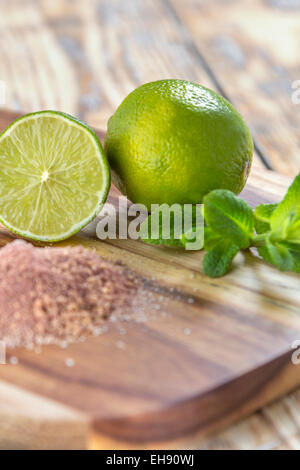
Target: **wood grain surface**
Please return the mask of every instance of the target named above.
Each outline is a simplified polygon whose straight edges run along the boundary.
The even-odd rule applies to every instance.
[[[196,41],[179,22],[170,3],[163,0],[135,0],[125,3],[121,0],[54,1],[50,0],[14,0],[3,5],[4,10],[0,22],[2,38],[0,45],[3,60],[0,78],[7,83],[7,107],[29,111],[47,108],[55,108],[78,116],[96,127],[105,129],[108,118],[127,94],[137,86],[145,82],[163,78],[181,78],[198,82],[224,94],[230,99],[230,95],[221,90],[210,63],[200,53]],[[258,153],[254,159],[257,165],[267,162],[271,163],[272,157],[263,153],[261,141],[257,137],[256,146]],[[254,114],[252,120],[249,115],[249,124],[255,129]],[[244,110],[241,104],[236,102],[237,106]],[[203,31],[202,25],[197,31]],[[245,95],[248,90],[241,90]]]
[[[296,0],[231,0],[227,3],[220,0],[132,0],[126,3],[121,0],[72,0],[11,0],[1,2],[0,27],[0,46],[1,56],[0,79],[6,83],[6,106],[19,111],[32,111],[48,108],[58,109],[78,116],[97,127],[105,129],[108,117],[128,92],[143,82],[169,77],[198,81],[224,94],[245,116],[254,134],[256,145],[255,167],[269,166],[291,176],[299,171],[299,133],[300,105],[292,105],[292,81],[300,79],[299,41],[300,5]],[[204,444],[210,447],[219,443],[226,448],[244,448],[261,445],[272,448],[299,448],[299,396],[297,392],[271,408],[267,408],[236,427],[232,427],[211,444]],[[271,179],[283,187],[287,182],[273,174]],[[267,183],[268,190],[276,197],[277,188]],[[261,196],[261,188],[266,182],[262,181],[257,190]]]
[[[31,394],[31,407],[36,417],[35,399],[55,401],[56,406],[66,407],[77,416],[84,416],[84,423],[89,423],[92,437],[88,445],[103,447],[113,442],[115,447],[167,447],[177,446],[189,436],[192,442],[240,418],[300,384],[300,369],[291,363],[291,345],[300,335],[300,303],[299,278],[296,274],[279,272],[248,252],[238,258],[231,273],[224,278],[212,280],[203,275],[201,269],[202,253],[152,247],[133,240],[98,241],[95,236],[94,223],[78,235],[57,245],[82,245],[113,261],[120,260],[140,276],[142,288],[139,303],[146,321],[135,320],[123,323],[109,323],[109,331],[100,337],[90,337],[86,342],[70,345],[67,350],[52,346],[45,347],[41,353],[21,349],[8,352],[8,358],[17,356],[19,364],[1,367],[0,384],[17,386],[19,393]],[[254,171],[243,195],[251,205],[267,202],[276,202],[286,190],[288,180],[270,172]],[[0,231],[0,245],[4,245],[16,237],[3,227]],[[11,113],[1,112],[0,125],[5,127],[11,120]],[[19,405],[9,421],[19,426]],[[112,187],[109,198],[111,203],[117,204],[117,191]],[[68,368],[65,361],[70,357],[76,362],[74,367]],[[0,446],[8,444],[0,435]],[[2,393],[2,406],[5,410],[5,394]],[[60,429],[60,413],[57,421]]]
[[[67,0],[13,0],[1,4],[0,35],[1,66],[0,79],[7,84],[6,107],[30,111],[53,108],[74,114],[99,128],[105,128],[108,117],[131,90],[144,82],[164,78],[181,78],[196,81],[212,88],[224,95],[243,113],[253,130],[257,153],[256,161],[291,176],[300,168],[299,146],[300,106],[292,103],[293,82],[300,78],[299,44],[300,7],[296,1],[232,0],[228,3],[221,0],[133,0],[125,3],[121,0],[75,0],[71,2]]]
[[[262,152],[271,168],[288,175],[293,175],[300,170],[300,105],[293,104],[292,97],[294,90],[292,86],[294,81],[300,79],[300,61],[299,57],[300,39],[300,3],[296,1],[274,0],[257,0],[225,2],[221,0],[200,2],[196,1],[167,0],[170,11],[183,29],[188,31],[203,60],[209,65],[216,80],[216,85],[220,92],[228,96],[249,122]]]

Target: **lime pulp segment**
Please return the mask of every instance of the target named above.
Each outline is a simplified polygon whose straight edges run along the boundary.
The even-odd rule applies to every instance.
[[[0,221],[11,230],[25,237],[45,241],[57,241],[67,238],[77,232],[96,216],[107,196],[110,184],[109,168],[100,141],[94,132],[87,126],[68,115],[52,111],[45,111],[24,116],[13,123],[0,135]]]

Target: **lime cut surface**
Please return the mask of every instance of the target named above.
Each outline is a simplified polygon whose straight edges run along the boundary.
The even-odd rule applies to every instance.
[[[27,115],[13,122],[0,136],[0,220],[7,228],[24,237],[43,241],[56,241],[65,239],[77,232],[97,215],[106,199],[110,185],[109,167],[100,142],[96,134],[86,125],[72,117],[55,111],[44,111]]]

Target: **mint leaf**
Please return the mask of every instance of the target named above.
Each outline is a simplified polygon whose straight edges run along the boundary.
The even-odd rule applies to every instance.
[[[254,231],[254,216],[251,207],[243,200],[234,195],[235,194],[228,190],[214,190],[204,197],[204,202],[205,220],[212,231],[220,235],[225,239],[231,240],[232,244],[244,249],[249,247]]]
[[[283,242],[281,243],[284,247],[285,245],[291,252],[295,252],[300,254],[300,244],[293,243],[289,242]]]
[[[220,277],[226,274],[230,268],[233,260],[236,255],[239,251],[239,247],[231,242],[221,240],[212,250],[207,252],[203,260],[203,270],[206,275],[213,278]]]
[[[270,221],[272,215],[275,210],[278,206],[278,204],[261,204],[255,208],[254,216],[255,222],[255,229],[258,234],[261,234],[267,232],[271,230]]]
[[[300,273],[300,244],[296,244],[287,242],[285,242],[281,244],[288,248],[289,251],[293,258],[294,262],[293,271],[299,273]]]
[[[300,273],[300,253],[298,252],[291,252],[292,256],[293,254],[294,264],[293,271],[297,273]]]
[[[300,243],[300,173],[299,173],[289,188],[285,196],[276,209],[272,214],[270,221],[273,234],[280,238],[295,242],[296,243]]]
[[[294,269],[294,256],[290,251],[288,247],[283,244],[279,243],[272,243],[268,238],[266,241],[266,246],[259,250],[259,252],[264,259],[269,262],[278,267],[282,271],[289,271]]]
[[[277,209],[273,213],[271,219],[271,223],[272,229],[276,229],[289,217],[290,213],[300,213],[300,172],[295,178],[282,201],[279,203]]]
[[[203,249],[203,240],[204,222],[201,205],[187,205],[185,206],[177,204],[170,206],[166,204],[162,204],[153,212],[148,217],[141,225],[139,233],[140,239],[146,243],[157,245],[162,245],[192,249]]]
[[[206,251],[211,250],[222,240],[222,236],[213,231],[209,226],[205,226],[204,233],[204,248]]]
[[[287,224],[286,231],[286,240],[292,243],[300,245],[300,212],[299,214],[295,213],[291,213]],[[300,202],[299,200],[299,204],[300,206]]]
[[[266,261],[274,265],[283,271],[292,271],[299,273],[300,271],[300,245],[286,242],[272,243],[268,238],[266,241],[266,245],[258,248],[259,255]]]
[[[174,238],[174,229],[170,230],[170,234],[169,238],[164,238],[162,232],[162,221],[160,217],[158,232],[158,237],[153,237],[151,234],[151,225],[152,219],[150,214],[144,221],[141,225],[139,232],[140,239],[144,242],[149,244],[156,245],[163,245],[175,247],[184,247],[184,244],[180,238]],[[174,223],[173,226],[174,228]]]

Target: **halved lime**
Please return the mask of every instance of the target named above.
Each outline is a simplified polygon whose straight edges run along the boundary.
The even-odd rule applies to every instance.
[[[65,239],[77,232],[97,215],[106,199],[110,185],[110,176],[109,167],[101,144],[96,134],[87,126],[71,116],[55,111],[42,111],[21,117],[11,124],[0,136],[0,221],[9,229],[24,237],[44,241],[57,241]]]

